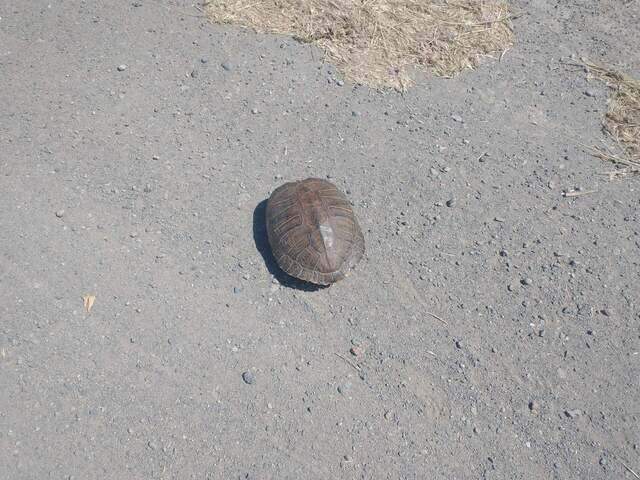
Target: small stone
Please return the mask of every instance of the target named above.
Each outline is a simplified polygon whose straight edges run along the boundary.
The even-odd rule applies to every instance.
[[[355,345],[350,348],[350,353],[355,356],[357,357],[362,355],[363,353],[364,355],[364,348],[361,346],[355,346]]]
[[[140,2],[134,2],[133,5],[133,7],[141,7],[142,5],[142,3]]]
[[[605,457],[601,457],[599,461],[599,463],[601,466],[605,466],[607,463],[607,461]]]
[[[251,113],[254,114],[258,114],[259,112],[257,108],[252,108]]]
[[[255,377],[253,373],[249,371],[246,371],[242,373],[242,378],[245,383],[250,385],[254,383],[255,381]]]
[[[230,71],[231,69],[231,65],[227,62],[223,62],[222,61],[221,66],[225,71]]]
[[[200,61],[202,64],[206,64],[208,61],[209,60],[205,58],[201,58]]]
[[[506,257],[508,256],[508,252],[504,249],[500,251],[499,254],[502,257]]]
[[[152,190],[152,188],[150,184],[146,184],[144,188],[144,192],[146,193],[150,193]]]
[[[495,218],[494,216],[494,221],[501,223],[505,222],[505,219],[502,217],[496,216]]]
[[[65,212],[64,210],[59,210],[55,212],[56,217],[61,218],[64,216]]]
[[[361,115],[361,113],[357,111],[352,111],[351,115],[354,117],[360,117]]]
[[[160,159],[161,158],[157,155],[153,155],[152,157],[153,158],[151,159],[156,161]]]
[[[602,315],[609,317],[610,315],[610,313],[608,309],[601,309],[600,312]]]
[[[194,69],[194,70],[191,71],[190,76],[193,78],[197,78],[198,76],[198,71]]]
[[[597,96],[597,92],[596,91],[591,89],[586,89],[584,93],[587,97],[595,97]]]
[[[540,329],[538,333],[539,338],[540,337],[544,337],[545,335],[545,329]]]
[[[135,232],[132,232],[128,235],[132,238],[135,238],[139,235]]]
[[[456,348],[461,349],[462,349],[462,344],[460,340],[456,340],[455,343]]]
[[[522,285],[529,286],[533,284],[533,280],[530,278],[527,277],[523,279],[521,281]]]
[[[566,416],[573,419],[579,417],[581,414],[582,416],[582,411],[578,409],[574,409],[570,410],[566,410],[565,413]]]
[[[446,206],[449,207],[454,207],[456,204],[456,200],[453,198],[446,201]]]
[[[384,418],[387,420],[391,420],[393,417],[393,412],[389,410],[384,413]]]
[[[531,400],[528,405],[530,411],[535,412],[536,412],[539,410],[540,406],[540,404],[535,400]]]
[[[451,117],[454,121],[459,123],[463,123],[463,120],[461,116],[457,115],[452,115]]]
[[[346,383],[342,385],[340,385],[337,387],[337,391],[342,394],[344,394],[350,390],[351,389],[351,385],[350,383]]]
[[[339,86],[343,86],[344,85],[344,81],[343,80],[339,80],[335,83]]]
[[[120,64],[122,65],[118,65],[117,70],[121,72],[125,71],[128,68],[126,64]]]

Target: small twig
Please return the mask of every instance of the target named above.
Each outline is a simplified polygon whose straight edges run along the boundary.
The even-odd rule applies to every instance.
[[[575,191],[563,192],[562,195],[564,197],[577,197],[590,194],[597,193],[597,191],[593,190],[590,190],[586,191]]]
[[[358,371],[362,370],[361,369],[358,365],[355,364],[345,357],[339,354],[334,352],[336,356],[342,359],[353,368]]]
[[[640,479],[640,475],[639,475],[633,470],[623,462],[621,462],[622,464],[625,468],[628,471],[634,476],[638,479]]]
[[[481,22],[470,23],[462,22],[441,22],[446,25],[459,26],[466,26],[470,27],[487,25],[491,25],[496,23],[500,23],[504,22],[508,20],[515,19],[526,14],[528,12],[521,12],[519,13],[505,16],[494,20],[490,20]]]
[[[447,322],[440,317],[430,312],[425,312],[429,315],[443,323],[445,325],[447,325]]]

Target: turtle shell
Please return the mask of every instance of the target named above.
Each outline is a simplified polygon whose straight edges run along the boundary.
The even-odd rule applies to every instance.
[[[336,186],[325,180],[314,178],[309,178],[304,180],[286,183],[275,190],[267,201],[266,213],[267,235],[275,258],[281,269],[291,276],[319,285],[328,285],[344,278],[348,273],[361,259],[365,250],[363,234],[347,198]]]

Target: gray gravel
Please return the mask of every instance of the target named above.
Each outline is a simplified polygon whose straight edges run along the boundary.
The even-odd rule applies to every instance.
[[[640,337],[640,211],[638,178],[610,181],[601,173],[611,168],[579,147],[608,141],[601,127],[608,91],[570,64],[581,55],[640,77],[638,2],[514,1],[516,43],[500,60],[484,58],[479,69],[448,79],[419,75],[416,87],[404,94],[375,92],[347,81],[312,48],[285,37],[263,35],[206,22],[189,1],[32,2],[0,2],[0,426],[0,479],[480,479],[633,479],[622,463],[639,473]],[[367,254],[350,277],[328,289],[304,289],[279,274],[268,252],[264,230],[264,201],[280,183],[309,176],[328,177],[348,194],[366,237]],[[561,196],[577,186],[596,193],[575,197]],[[85,295],[96,295],[90,313],[82,306]]]

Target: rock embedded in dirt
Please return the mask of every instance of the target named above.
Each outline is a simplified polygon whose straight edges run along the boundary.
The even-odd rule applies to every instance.
[[[242,378],[245,383],[250,385],[255,383],[255,378],[254,374],[250,371],[246,371],[242,373]]]

